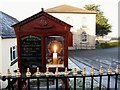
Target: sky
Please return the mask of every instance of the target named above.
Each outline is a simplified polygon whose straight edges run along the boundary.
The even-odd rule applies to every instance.
[[[54,7],[59,5],[66,4],[80,8],[83,8],[85,5],[90,4],[100,5],[100,10],[103,11],[104,15],[109,21],[108,23],[112,25],[112,30],[111,28],[112,33],[109,34],[109,36],[116,37],[118,36],[118,3],[120,0],[0,0],[0,11],[1,11],[12,16],[20,21],[21,21],[41,11],[41,7],[42,8],[46,9]]]

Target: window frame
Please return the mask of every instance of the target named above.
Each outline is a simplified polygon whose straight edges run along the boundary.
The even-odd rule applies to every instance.
[[[10,48],[10,58],[11,62],[17,60],[18,57],[17,52],[17,46],[16,45],[11,47]]]
[[[86,32],[82,32],[81,37],[81,42],[83,43],[87,43],[88,39],[88,36]]]

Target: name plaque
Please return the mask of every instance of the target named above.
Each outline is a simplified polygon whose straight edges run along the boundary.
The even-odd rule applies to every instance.
[[[41,37],[37,36],[34,36],[30,35],[28,36],[22,37],[20,41],[20,45],[21,45],[20,49],[21,53],[20,52],[21,60],[21,67],[24,68],[32,68],[41,67],[41,63],[42,59],[41,56],[42,58],[41,53]]]

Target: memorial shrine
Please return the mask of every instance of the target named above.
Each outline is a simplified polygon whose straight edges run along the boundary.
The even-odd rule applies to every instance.
[[[68,68],[68,52],[69,38],[72,37],[70,31],[70,29],[72,26],[58,19],[47,13],[42,9],[42,11],[20,22],[14,25],[13,26],[16,34],[17,40],[18,58],[18,67],[19,67],[21,72],[25,72],[26,70],[26,68],[30,68],[31,72],[36,72],[36,68],[39,67],[41,72],[42,71],[45,72],[47,67],[50,69],[48,70],[54,72],[57,66],[59,70],[60,71],[64,71],[67,66]]]

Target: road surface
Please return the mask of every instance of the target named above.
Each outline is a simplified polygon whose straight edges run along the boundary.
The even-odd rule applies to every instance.
[[[79,66],[80,64],[80,68],[84,68],[82,67],[86,66],[86,70],[87,74],[90,74],[90,70],[92,66],[95,67],[95,73],[98,73],[100,65],[101,66],[103,66],[103,69],[104,73],[107,73],[108,66],[111,66],[111,70],[114,72],[116,65],[119,65],[119,70],[120,68],[120,61],[118,53],[119,53],[120,47],[117,47],[113,48],[103,49],[87,50],[69,50],[69,59],[70,59]],[[115,82],[114,78],[111,78],[111,87],[114,87],[113,82],[114,80]],[[107,83],[107,78],[104,78],[104,82],[103,82],[104,84]],[[118,85],[120,88],[120,81],[118,81]]]

